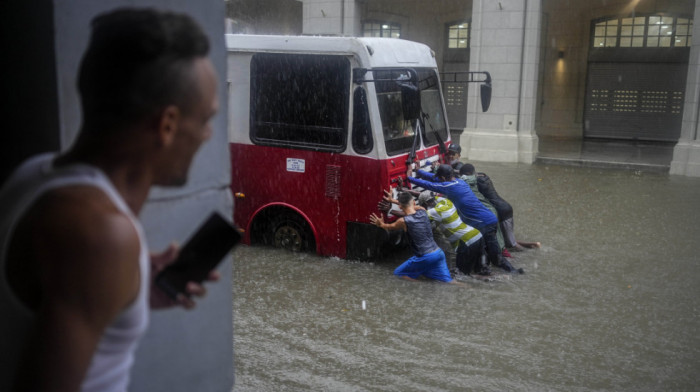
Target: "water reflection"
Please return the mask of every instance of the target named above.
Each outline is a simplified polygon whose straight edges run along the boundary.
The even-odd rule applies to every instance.
[[[235,391],[308,390],[344,391],[580,390],[693,390],[700,380],[699,302],[697,284],[700,274],[696,250],[700,180],[647,173],[536,165],[477,163],[476,168],[492,177],[499,193],[514,206],[516,237],[543,242],[543,249],[514,254],[514,266],[526,268],[526,275],[491,283],[470,282],[468,289],[431,282],[411,283],[392,277],[392,272],[406,254],[369,263],[287,253],[272,249],[241,247],[234,256],[234,293],[236,376]]]

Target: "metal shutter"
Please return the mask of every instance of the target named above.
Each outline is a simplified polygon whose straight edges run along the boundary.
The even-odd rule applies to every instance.
[[[448,82],[442,79],[442,86],[446,112],[448,120],[448,124],[451,130],[458,130],[460,133],[466,126],[467,111],[468,91],[468,83],[463,82]],[[465,62],[444,62],[444,72],[465,72],[469,67],[468,51]]]
[[[584,137],[664,141],[677,141],[680,135],[687,68],[687,64],[667,63],[607,63],[589,62],[584,123]]]

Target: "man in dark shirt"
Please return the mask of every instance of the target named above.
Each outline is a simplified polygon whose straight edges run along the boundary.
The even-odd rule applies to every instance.
[[[452,278],[448,269],[444,253],[434,241],[431,224],[425,209],[416,210],[414,200],[411,194],[407,192],[403,192],[398,195],[399,207],[406,215],[390,224],[385,223],[380,215],[371,214],[370,221],[378,227],[388,230],[405,230],[414,255],[394,270],[394,274],[408,280],[415,280],[422,275],[428,278],[448,283],[456,283]]]
[[[459,172],[468,175],[476,175],[476,183],[479,191],[491,204],[496,209],[500,227],[505,241],[505,246],[519,252],[525,248],[538,248],[542,245],[538,242],[527,242],[517,241],[514,234],[513,208],[508,202],[499,196],[490,178],[485,174],[480,172],[476,173],[473,164],[465,163]]]

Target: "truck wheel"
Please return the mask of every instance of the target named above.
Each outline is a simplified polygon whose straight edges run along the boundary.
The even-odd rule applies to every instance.
[[[283,214],[276,218],[272,225],[272,231],[273,243],[275,247],[282,248],[295,252],[303,252],[312,250],[313,236],[307,223],[299,216],[295,214]]]

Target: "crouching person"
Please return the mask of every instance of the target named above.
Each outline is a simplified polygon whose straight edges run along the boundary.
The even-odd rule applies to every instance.
[[[428,278],[448,283],[457,283],[452,278],[448,270],[444,252],[438,246],[434,240],[430,221],[424,209],[416,210],[414,200],[411,194],[407,192],[401,192],[398,197],[399,206],[405,216],[390,224],[385,223],[382,217],[374,214],[370,215],[370,221],[377,226],[386,230],[406,230],[409,243],[414,255],[394,270],[394,274],[408,280],[417,280],[421,275]]]
[[[418,198],[419,206],[426,209],[430,220],[437,223],[438,227],[456,251],[456,266],[463,273],[469,275],[475,274],[488,276],[492,274],[489,267],[482,264],[482,258],[484,246],[483,236],[478,230],[464,223],[460,218],[452,202],[445,198],[441,197],[434,197],[430,191],[423,191]]]

